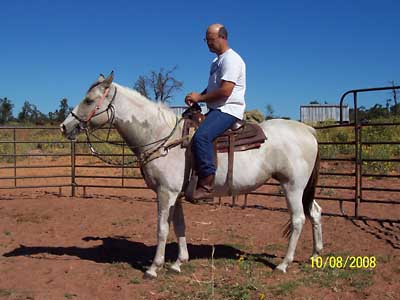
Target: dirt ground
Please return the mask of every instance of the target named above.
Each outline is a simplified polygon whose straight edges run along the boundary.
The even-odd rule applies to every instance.
[[[230,198],[224,198],[221,205],[195,205],[184,203],[190,259],[180,275],[172,273],[165,268],[155,280],[144,279],[143,274],[155,254],[156,238],[156,205],[153,192],[146,190],[115,190],[94,188],[87,191],[88,198],[68,196],[69,192],[63,191],[61,197],[56,189],[1,191],[0,198],[0,299],[381,299],[400,299],[400,238],[400,224],[395,222],[353,221],[337,215],[337,203],[319,202],[326,212],[334,212],[323,217],[324,251],[323,258],[332,257],[363,256],[370,262],[376,258],[376,266],[371,268],[357,267],[344,269],[312,266],[309,258],[312,248],[311,223],[306,223],[298,244],[295,260],[285,275],[273,270],[283,257],[288,243],[282,236],[282,229],[288,218],[283,199],[278,197],[249,196],[249,208],[230,207]],[[167,250],[167,265],[176,258],[177,248],[172,229]],[[400,215],[398,207],[388,205],[385,209],[400,220]]]
[[[400,205],[361,203],[360,214],[373,218],[392,219],[387,221],[364,221],[348,219],[341,216],[337,201],[319,201],[324,213],[322,220],[324,245],[322,265],[313,265],[309,258],[312,250],[311,222],[306,222],[297,247],[295,260],[285,275],[273,270],[286,253],[287,241],[281,234],[289,217],[283,197],[249,195],[247,209],[240,208],[244,200],[241,196],[236,207],[231,207],[231,198],[222,198],[222,205],[194,205],[184,202],[186,231],[190,260],[184,267],[181,274],[170,273],[167,268],[177,257],[177,247],[172,227],[166,254],[166,266],[155,280],[143,279],[143,273],[152,261],[156,247],[156,223],[157,211],[154,192],[144,189],[121,189],[87,188],[85,198],[82,188],[78,188],[76,197],[70,197],[70,187],[57,188],[0,190],[0,299],[170,299],[222,299],[226,300],[255,299],[400,299]],[[49,176],[54,178],[32,178],[18,179],[18,186],[37,184],[70,184],[69,167],[17,169],[16,176]],[[53,159],[51,163],[35,157],[20,163],[32,167],[47,164],[67,165],[69,159]],[[78,170],[77,175],[119,175],[119,170],[86,168]],[[339,196],[333,188],[320,188],[318,194],[322,196],[352,197],[353,190],[343,190]],[[352,185],[352,180],[321,177],[321,184],[328,186]],[[398,187],[397,181],[373,180],[366,178],[365,186]],[[392,200],[399,196],[386,192],[367,195],[373,199]],[[121,185],[121,179],[96,179],[96,184]],[[360,264],[343,268],[339,267],[339,260],[348,258]],[[131,179],[123,183],[129,186],[144,186],[143,180]],[[354,203],[345,203],[344,210],[351,216],[354,212]],[[76,178],[79,184],[93,184],[92,178]],[[1,180],[0,186],[13,186],[13,180]],[[339,166],[323,164],[321,170],[332,170]],[[263,187],[258,190],[267,193],[280,187]],[[13,170],[4,170],[3,176],[13,176]]]

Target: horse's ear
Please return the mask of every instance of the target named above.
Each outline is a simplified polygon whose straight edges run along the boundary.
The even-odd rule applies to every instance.
[[[103,83],[106,88],[110,87],[111,83],[113,82],[114,76],[114,71],[112,71],[109,76],[105,79]]]
[[[100,74],[97,80],[97,82],[103,82],[105,80],[105,76],[102,74]]]

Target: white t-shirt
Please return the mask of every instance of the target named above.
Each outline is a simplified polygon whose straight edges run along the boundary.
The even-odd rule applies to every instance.
[[[211,92],[221,87],[221,80],[232,82],[235,84],[232,93],[229,97],[216,101],[207,104],[208,108],[218,109],[225,113],[235,116],[239,119],[243,119],[245,108],[245,104],[246,76],[246,67],[244,62],[240,56],[233,49],[228,49],[228,50],[213,60],[210,71],[210,75],[208,83],[207,92]]]

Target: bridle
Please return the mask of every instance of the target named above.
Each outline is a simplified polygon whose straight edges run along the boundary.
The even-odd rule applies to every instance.
[[[111,165],[123,167],[124,166],[130,166],[137,163],[138,167],[142,167],[149,162],[157,158],[162,157],[167,155],[170,149],[182,143],[182,139],[178,139],[171,142],[167,142],[173,135],[179,124],[183,119],[182,117],[179,121],[177,116],[175,125],[170,134],[165,137],[153,142],[139,146],[134,147],[130,147],[131,150],[138,149],[154,145],[155,146],[142,152],[140,155],[134,154],[137,158],[131,162],[117,163],[103,157],[105,155],[98,152],[94,147],[90,139],[90,135],[103,142],[122,147],[127,145],[123,142],[117,142],[109,141],[109,138],[115,116],[115,108],[113,103],[117,93],[117,87],[114,86],[115,90],[114,94],[107,107],[102,111],[98,112],[108,95],[110,88],[107,88],[102,95],[98,103],[85,119],[82,118],[71,111],[71,115],[80,122],[78,125],[80,129],[85,131],[88,146],[92,154],[104,162]],[[89,131],[89,123],[91,119],[104,113],[107,113],[107,121]],[[110,124],[108,128],[107,136],[105,140],[103,140],[95,135],[94,132],[108,123]],[[89,91],[96,86],[101,83],[98,83],[90,88]]]
[[[100,125],[96,128],[94,129],[97,129],[101,127],[105,124],[110,121],[109,115],[109,111],[111,111],[112,118],[112,122],[113,121],[115,113],[115,109],[113,105],[113,102],[116,96],[117,92],[117,87],[115,87],[114,95],[113,96],[107,107],[107,108],[100,112],[97,111],[102,107],[104,101],[107,97],[110,90],[110,88],[107,88],[102,95],[99,101],[95,107],[88,115],[85,120],[83,119],[77,115],[72,111],[71,114],[74,118],[80,122],[79,126],[83,129],[88,128],[88,125],[92,118],[107,112],[108,118],[106,122]],[[89,91],[93,88],[99,84],[97,84],[93,86],[92,87]]]

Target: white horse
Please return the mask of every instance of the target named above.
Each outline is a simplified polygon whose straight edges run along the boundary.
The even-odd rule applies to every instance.
[[[184,216],[181,200],[182,191],[186,188],[188,173],[188,150],[173,145],[182,135],[182,123],[178,123],[176,115],[164,105],[152,102],[135,91],[117,84],[113,82],[113,72],[106,79],[102,74],[89,89],[82,102],[74,108],[72,112],[60,126],[62,133],[68,138],[73,140],[82,129],[92,129],[111,122],[122,137],[142,163],[141,169],[147,186],[157,193],[158,215],[158,244],[154,260],[144,275],[154,277],[165,262],[165,250],[171,219],[178,240],[179,252],[177,261],[172,264],[171,269],[180,273],[180,266],[189,259],[185,234]],[[288,208],[291,215],[291,225],[288,230],[289,238],[287,253],[276,269],[286,272],[288,264],[293,261],[295,250],[306,216],[311,219],[313,232],[313,256],[318,255],[322,249],[321,209],[314,199],[314,195],[318,172],[318,146],[314,129],[304,124],[295,121],[277,119],[264,122],[261,125],[267,137],[261,148],[235,153],[233,180],[233,193],[237,195],[249,192],[264,184],[271,177],[279,181],[285,193]],[[229,188],[227,183],[228,153],[218,153],[218,167],[215,180],[215,196],[227,196]]]

